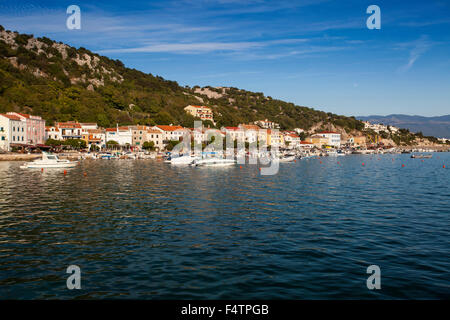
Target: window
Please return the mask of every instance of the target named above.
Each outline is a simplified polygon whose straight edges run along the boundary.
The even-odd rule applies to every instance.
[[[3,135],[1,138],[2,141],[5,141],[5,137]]]
[[[13,136],[13,141],[15,141],[15,136]]]
[[[13,132],[15,132],[15,127],[13,125]]]

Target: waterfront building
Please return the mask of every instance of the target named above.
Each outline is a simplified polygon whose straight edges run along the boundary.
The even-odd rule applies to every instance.
[[[86,129],[86,130],[82,135],[82,140],[86,141],[86,144],[89,150],[92,148],[90,147],[94,145],[100,149],[106,146],[106,133],[101,129]]]
[[[245,142],[252,143],[256,142],[258,139],[258,133],[260,129],[259,126],[252,124],[239,124],[238,128],[239,128],[244,131],[245,141]]]
[[[25,145],[27,144],[26,137],[26,121],[24,121],[19,117],[15,115],[9,114],[0,114],[0,148],[6,151],[10,151],[11,147]]]
[[[322,131],[324,132],[320,132],[317,134],[327,139],[328,140],[326,144],[326,145],[334,147],[339,148],[341,144],[341,134],[336,132],[328,131]]]
[[[201,144],[206,141],[205,132],[206,131],[202,128],[192,128],[190,129],[191,135],[191,139],[197,144]]]
[[[131,146],[132,144],[132,131],[131,127],[126,126],[122,126],[122,127],[117,126],[116,128],[107,128],[105,134],[106,132],[106,142],[110,141],[114,141],[118,143],[121,146],[127,146],[127,145]]]
[[[82,137],[82,128],[80,123],[73,121],[70,121],[66,122],[60,122],[56,123],[56,127],[60,130],[62,140],[73,139],[81,139]]]
[[[83,132],[88,132],[88,130],[97,130],[98,128],[98,127],[97,123],[80,123],[81,127]]]
[[[188,113],[197,118],[199,118],[204,121],[208,120],[215,124],[213,117],[213,113],[211,108],[204,106],[196,106],[190,105],[184,108],[184,110]]]
[[[183,128],[182,126],[164,125],[158,125],[151,128],[159,131],[163,133],[163,139],[165,143],[169,141],[178,141],[187,133],[188,129]]]
[[[137,125],[139,126],[135,126],[131,127],[132,129],[132,145],[138,147],[138,148],[142,148],[143,143],[146,141],[147,130],[150,128],[146,126]]]
[[[324,137],[323,136],[318,134],[315,134],[310,137],[306,139],[307,142],[312,144],[316,147],[318,148],[322,148],[324,145],[328,145],[329,141],[328,138]]]
[[[285,132],[284,135],[284,140],[288,147],[292,149],[294,148],[298,148],[300,144],[300,138],[296,133],[290,132]]]
[[[163,133],[161,131],[154,129],[150,128],[146,130],[145,141],[152,142],[154,143],[154,147],[158,150],[162,150],[164,147]]]
[[[230,136],[231,140],[233,141],[237,140],[242,141],[244,141],[245,137],[245,131],[238,127],[222,127],[221,130],[226,135]]]
[[[13,112],[8,112],[7,114],[16,116],[26,123],[25,136],[26,143],[31,145],[44,144],[45,140],[45,120],[40,117],[41,116],[36,116],[28,114]]]
[[[47,141],[49,139],[58,140],[62,140],[61,131],[55,126],[46,126],[45,129],[45,141]]]
[[[267,145],[270,146],[276,146],[280,147],[284,145],[284,138],[281,132],[278,130],[267,129]]]

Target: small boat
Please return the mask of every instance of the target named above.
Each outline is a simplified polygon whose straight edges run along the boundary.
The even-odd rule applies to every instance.
[[[230,159],[215,157],[210,157],[212,158],[196,159],[190,164],[193,166],[230,166],[235,164],[238,162],[234,159]]]
[[[411,158],[421,159],[428,158],[432,158],[432,155],[431,154],[427,155],[419,155],[413,154],[412,153]]]
[[[170,156],[163,162],[168,163],[169,163],[173,165],[188,165],[192,164],[195,159],[197,159],[197,158],[190,155],[181,155],[183,156],[175,157]]]
[[[281,162],[293,162],[296,158],[297,157],[290,155],[292,156],[285,156],[278,159],[280,163]]]
[[[70,168],[75,167],[78,163],[78,161],[60,160],[56,155],[43,152],[42,155],[42,159],[39,159],[32,162],[28,162],[21,166],[19,167],[22,169],[30,169],[53,168]]]

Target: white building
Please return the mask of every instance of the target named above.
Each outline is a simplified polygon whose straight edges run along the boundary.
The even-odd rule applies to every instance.
[[[82,128],[80,123],[72,121],[67,121],[69,122],[60,122],[56,124],[56,127],[60,130],[62,139],[64,140],[71,139],[82,139]]]
[[[83,134],[84,133],[88,132],[88,130],[97,130],[98,128],[98,127],[97,123],[80,123],[82,130]]]
[[[128,127],[124,126],[126,127],[122,127],[110,128],[106,129],[106,142],[110,141],[114,141],[121,145],[121,146],[132,145],[132,127]]]
[[[280,127],[281,126],[277,123],[270,121],[267,119],[263,120],[259,120],[254,122],[254,124],[259,126],[260,127],[264,129],[279,129]]]
[[[180,141],[181,138],[185,135],[189,133],[190,133],[188,129],[183,128],[182,126],[164,125],[158,125],[151,128],[157,130],[158,130],[163,133],[163,139],[165,142],[172,141]]]
[[[292,149],[300,146],[300,142],[301,142],[300,138],[296,133],[292,132],[285,132],[284,135],[284,140],[288,147]]]
[[[256,142],[258,139],[258,137],[260,129],[257,125],[249,124],[241,124],[237,127],[240,129],[244,131],[245,138],[245,142],[252,143]]]
[[[49,139],[58,140],[62,140],[61,132],[58,127],[52,126],[49,126],[45,127],[45,139],[46,141]]]
[[[225,133],[225,135],[228,135],[232,141],[238,140],[239,141],[244,141],[245,137],[245,131],[242,129],[238,127],[223,127],[222,126],[221,131]]]
[[[10,150],[12,145],[23,145],[27,144],[26,137],[26,121],[22,121],[21,118],[15,115],[7,114],[0,114],[0,148],[6,151]]]
[[[328,145],[331,146],[339,148],[341,144],[341,134],[336,132],[324,131],[325,132],[320,132],[316,134],[325,138],[328,139]]]
[[[18,117],[23,121],[26,122],[26,132],[25,139],[27,144],[35,145],[39,144],[43,144],[45,141],[45,120],[40,117],[41,116],[36,116],[28,114],[13,112],[8,112],[7,115],[14,115]]]

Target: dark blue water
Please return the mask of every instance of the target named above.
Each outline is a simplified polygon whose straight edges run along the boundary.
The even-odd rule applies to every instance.
[[[450,298],[450,154],[437,152],[432,159],[410,159],[409,155],[353,156],[303,160],[290,164],[280,164],[279,175],[261,177],[257,166],[218,168],[176,168],[151,160],[125,161],[87,161],[64,175],[60,170],[26,171],[19,169],[20,163],[0,162],[0,299],[66,298],[219,299],[319,299]],[[66,284],[68,265],[79,265],[82,273],[82,290],[67,290]],[[381,268],[381,290],[368,291],[366,268],[374,264]]]

